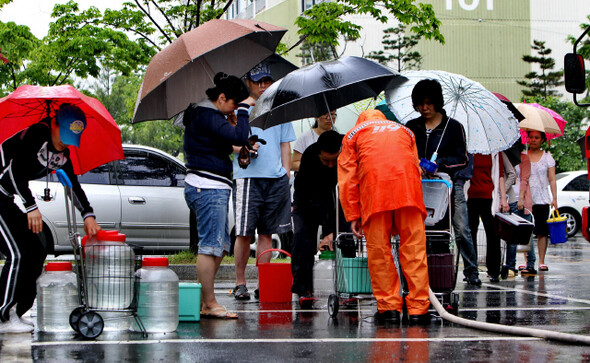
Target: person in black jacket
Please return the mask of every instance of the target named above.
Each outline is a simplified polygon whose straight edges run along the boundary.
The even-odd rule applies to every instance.
[[[457,237],[457,243],[464,262],[464,272],[465,280],[469,285],[480,286],[481,282],[478,273],[476,249],[469,230],[466,202],[463,188],[465,181],[471,178],[470,173],[462,170],[468,165],[468,155],[464,127],[456,120],[448,117],[444,109],[444,100],[441,85],[435,80],[422,80],[416,84],[412,92],[412,101],[415,109],[420,113],[421,117],[409,121],[406,125],[415,135],[419,157],[430,160],[433,154],[437,153],[436,163],[438,167],[438,171],[446,173],[450,176],[453,182],[452,203],[452,221]]]
[[[293,215],[294,232],[291,267],[293,275],[292,292],[298,294],[300,305],[305,306],[313,301],[313,274],[314,256],[316,252],[318,228],[322,226],[322,238],[319,248],[332,248],[331,244],[334,239],[335,228],[336,206],[335,188],[337,184],[337,159],[340,152],[343,135],[331,130],[323,133],[319,137],[317,142],[310,145],[304,152],[302,156],[299,171],[294,181],[294,196]]]
[[[0,333],[15,333],[33,331],[33,323],[21,317],[32,307],[36,294],[36,279],[40,276],[46,256],[46,252],[38,236],[43,227],[42,217],[33,195],[28,186],[29,181],[45,176],[50,172],[61,168],[65,171],[72,183],[75,198],[74,202],[84,218],[84,232],[91,237],[100,229],[92,209],[74,173],[67,146],[72,145],[79,147],[80,137],[86,126],[86,117],[79,108],[70,104],[62,104],[57,111],[56,118],[35,124],[4,141],[0,146],[0,251],[7,257],[0,278]],[[22,212],[14,202],[15,195],[22,199],[26,213]]]
[[[254,104],[254,99],[250,97],[247,87],[239,78],[221,73],[217,73],[214,78],[215,87],[206,90],[207,98],[195,105],[191,105],[184,113],[183,120],[185,126],[184,143],[187,172],[185,183],[185,198],[188,206],[196,215],[199,239],[197,265],[197,277],[202,286],[201,317],[206,318],[235,319],[238,315],[229,312],[217,302],[214,293],[214,279],[222,259],[230,250],[230,239],[228,227],[228,217],[229,199],[232,187],[232,163],[229,156],[233,151],[232,145],[245,145],[248,141],[249,130],[248,119],[248,108]]]

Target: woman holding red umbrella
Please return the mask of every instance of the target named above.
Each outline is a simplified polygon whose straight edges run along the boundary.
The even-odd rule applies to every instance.
[[[7,257],[0,278],[0,333],[16,333],[29,332],[34,329],[33,323],[20,317],[32,307],[36,294],[36,280],[41,273],[46,254],[38,236],[43,226],[42,218],[33,195],[28,186],[29,181],[46,175],[50,172],[61,168],[65,171],[72,183],[77,205],[84,220],[84,230],[91,238],[100,229],[87,198],[75,175],[69,152],[68,145],[80,147],[80,138],[86,127],[86,116],[78,107],[65,103],[59,107],[55,118],[48,122],[41,122],[33,125],[4,141],[0,146],[0,251]],[[14,202],[14,195],[22,198],[26,213],[22,212]]]

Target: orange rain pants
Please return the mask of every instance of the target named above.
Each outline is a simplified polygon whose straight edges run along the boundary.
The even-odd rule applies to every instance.
[[[419,208],[413,207],[405,207],[391,211],[386,211],[373,214],[363,225],[363,229],[367,242],[368,264],[373,294],[377,301],[377,307],[379,312],[390,310],[402,311],[403,302],[400,293],[400,282],[394,262],[390,240],[391,236],[399,233],[400,237],[399,259],[403,273],[408,284],[409,293],[406,297],[406,304],[409,315],[419,315],[427,313],[430,304],[429,299],[429,286],[424,219]]]

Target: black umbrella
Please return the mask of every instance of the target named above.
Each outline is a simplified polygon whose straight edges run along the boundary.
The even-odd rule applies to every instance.
[[[348,56],[335,61],[320,62],[291,72],[279,81],[270,86],[257,101],[250,115],[250,124],[265,129],[286,122],[311,117],[317,117],[354,102],[379,95],[393,78],[398,77],[398,73],[386,67],[372,61],[360,57]]]
[[[509,99],[502,95],[503,94],[493,92],[493,94],[505,104],[519,122],[523,120],[524,120],[524,116]]]
[[[265,63],[269,66],[271,75],[275,81],[282,78],[289,73],[299,68],[284,58],[275,53],[274,53],[263,61]]]
[[[520,137],[511,147],[503,151],[505,153],[509,160],[513,167],[521,163],[521,153],[523,149],[523,146]]]
[[[521,160],[521,153],[523,148],[522,143],[520,137],[510,148],[503,151],[507,156],[509,160],[513,166],[520,164]],[[514,116],[519,122],[524,120],[524,116],[514,105],[510,100],[501,94],[493,92],[493,94],[505,104]]]

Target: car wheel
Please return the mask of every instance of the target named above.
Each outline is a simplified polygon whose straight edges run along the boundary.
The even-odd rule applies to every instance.
[[[566,224],[566,232],[569,237],[573,237],[577,232],[580,228],[581,224],[581,217],[577,211],[571,208],[564,208],[562,209],[558,209],[559,214],[563,217],[567,217]]]

